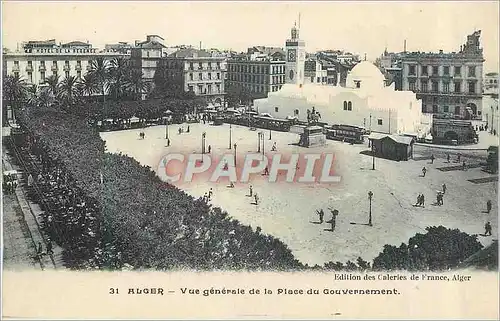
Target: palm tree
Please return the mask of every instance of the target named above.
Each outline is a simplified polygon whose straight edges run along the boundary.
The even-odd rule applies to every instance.
[[[114,95],[114,99],[119,99],[123,94],[124,86],[126,82],[126,77],[129,71],[128,64],[128,60],[122,57],[119,57],[112,60],[110,64],[109,72],[110,78],[110,90]]]
[[[59,76],[57,75],[52,75],[47,78],[46,79],[46,84],[47,84],[49,89],[54,97],[58,97],[59,95]]]
[[[109,84],[110,75],[109,71],[110,65],[109,61],[101,57],[94,59],[91,63],[91,69],[90,73],[94,75],[98,82],[101,92],[103,99],[103,103],[105,101],[106,90]]]
[[[17,75],[8,75],[3,78],[3,84],[2,88],[3,92],[3,100],[8,104],[2,104],[3,108],[3,118],[6,123],[7,121],[7,108],[9,105],[12,109],[13,117],[15,120],[15,114],[20,105],[26,97],[27,84],[25,80],[21,78]]]
[[[62,100],[67,106],[72,105],[79,99],[78,80],[75,76],[70,76],[64,79],[63,79],[59,85],[59,95],[62,99]]]
[[[134,98],[134,100],[140,100],[141,94],[147,91],[150,87],[148,83],[144,82],[143,77],[142,71],[136,69],[132,69],[128,74],[128,76],[126,80],[126,87],[129,92],[133,94]]]
[[[95,74],[91,73],[86,73],[78,82],[78,88],[84,96],[90,97],[95,94],[99,92],[99,84]]]
[[[37,99],[38,99],[38,106],[41,107],[49,107],[55,102],[55,98],[50,89],[46,87],[40,89],[39,92]]]

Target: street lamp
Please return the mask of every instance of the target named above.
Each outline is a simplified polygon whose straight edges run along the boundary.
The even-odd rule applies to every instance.
[[[262,138],[262,152],[263,156],[265,152],[264,150],[265,144],[265,140],[264,131],[261,136]]]
[[[372,148],[372,170],[375,170],[375,149],[373,141],[371,142]]]
[[[373,226],[372,223],[372,202],[373,192],[371,191],[368,192],[369,206],[369,220],[368,224],[369,226]]]
[[[202,154],[206,153],[205,152],[205,142],[206,132],[203,132],[202,135]]]
[[[234,159],[235,169],[236,167],[236,157],[237,153],[236,155],[237,149],[237,145],[238,144],[234,143]]]
[[[261,137],[262,133],[260,132],[258,132],[258,153],[260,153],[261,149],[260,150],[261,144],[260,145],[261,140]]]
[[[229,149],[233,148],[232,147],[232,126],[230,123],[229,132]]]
[[[166,120],[165,123],[166,126],[165,131],[165,138],[167,141],[169,137],[168,136],[168,120]]]
[[[270,128],[269,133],[269,140],[272,140],[272,131]]]

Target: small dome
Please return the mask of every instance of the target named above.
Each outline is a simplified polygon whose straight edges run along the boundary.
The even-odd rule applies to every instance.
[[[377,67],[368,61],[364,61],[357,64],[350,72],[347,77],[346,83],[347,87],[357,88],[359,82],[361,88],[369,88],[374,89],[383,88],[385,83],[385,77]]]

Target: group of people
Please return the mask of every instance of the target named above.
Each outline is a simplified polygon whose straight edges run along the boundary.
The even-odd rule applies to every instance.
[[[4,194],[12,194],[14,193],[18,183],[17,182],[17,178],[12,175],[4,175],[2,184]]]
[[[330,208],[329,209],[332,215],[332,218],[328,221],[325,222],[331,224],[331,229],[332,233],[335,229],[336,225],[336,219],[338,215],[338,210]],[[324,216],[325,214],[323,209],[319,209],[321,210],[316,210],[317,215],[318,213],[319,219],[319,223],[322,224],[324,223]]]
[[[184,133],[184,129],[181,125],[178,129],[178,133],[179,135],[183,133]],[[187,127],[185,131],[186,133],[190,133],[190,127],[188,124]]]

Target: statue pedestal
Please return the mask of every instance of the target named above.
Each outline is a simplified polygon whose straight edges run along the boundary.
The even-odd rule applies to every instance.
[[[323,128],[318,126],[309,126],[304,128],[304,132],[301,135],[299,145],[303,147],[309,147],[324,146],[326,143],[326,136],[323,132]]]

